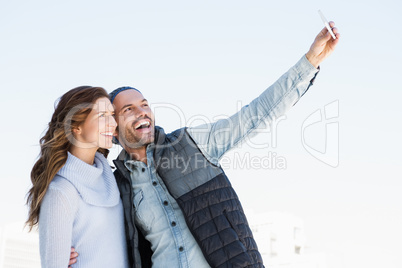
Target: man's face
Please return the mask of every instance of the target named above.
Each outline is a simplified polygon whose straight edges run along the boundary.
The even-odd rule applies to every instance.
[[[129,89],[121,92],[116,96],[113,103],[115,107],[115,115],[118,126],[118,138],[123,147],[138,148],[146,146],[154,141],[154,116],[149,106],[147,101],[139,91]]]

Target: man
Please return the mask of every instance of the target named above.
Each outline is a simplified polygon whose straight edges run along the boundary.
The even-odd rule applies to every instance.
[[[219,165],[219,160],[225,152],[240,142],[254,129],[282,115],[295,104],[311,85],[317,74],[319,64],[332,53],[339,40],[340,35],[331,21],[330,25],[337,38],[333,39],[326,28],[319,33],[305,56],[276,82],[248,105],[228,119],[197,127],[179,129],[169,134],[165,134],[163,129],[154,125],[154,116],[146,100],[140,91],[131,87],[118,88],[109,94],[114,107],[118,124],[118,141],[124,149],[114,163],[116,167],[115,177],[118,184],[124,208],[127,243],[132,267],[263,267],[262,259],[237,196],[224,172]]]

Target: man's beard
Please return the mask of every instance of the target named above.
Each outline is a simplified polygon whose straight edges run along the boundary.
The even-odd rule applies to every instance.
[[[136,124],[140,119],[133,121],[133,122],[130,127],[125,128],[124,133],[124,137],[119,137],[119,140],[123,140],[125,145],[126,146],[130,148],[139,148],[145,146],[146,146],[154,141],[154,127],[152,121],[149,117],[145,117],[147,120],[148,118],[151,122],[151,126],[150,124],[151,131],[148,133],[143,134],[139,136],[140,135],[135,135],[135,127],[134,127]]]

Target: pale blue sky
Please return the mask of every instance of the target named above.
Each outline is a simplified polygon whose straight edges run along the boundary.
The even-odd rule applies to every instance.
[[[402,55],[401,51],[402,31],[397,19],[402,9],[401,1],[227,1],[0,1],[0,79],[2,125],[0,135],[3,142],[0,158],[0,224],[25,218],[24,196],[29,188],[29,172],[39,152],[38,141],[52,114],[54,101],[69,89],[83,84],[101,86],[109,91],[121,85],[130,85],[139,88],[153,105],[167,103],[180,108],[186,120],[181,123],[171,108],[156,113],[157,123],[169,131],[182,126],[186,122],[201,115],[211,119],[219,115],[229,115],[236,112],[237,103],[247,104],[306,53],[315,36],[323,27],[316,10],[321,9],[329,20],[335,20],[342,37],[336,52],[323,63],[315,84],[278,125],[277,148],[255,149],[245,146],[228,154],[233,159],[235,154],[265,157],[269,150],[286,159],[286,170],[278,170],[229,167],[226,171],[246,208],[259,212],[276,210],[289,212],[304,219],[308,245],[314,250],[326,253],[329,267],[402,267],[402,260],[395,255],[401,251],[402,229],[401,164],[401,110],[402,88],[400,84]],[[312,157],[303,146],[301,140],[301,126],[310,115],[333,101],[339,101],[339,158],[339,167],[333,168]],[[325,143],[323,126],[318,125],[308,133],[310,142],[317,147]],[[269,140],[270,135],[262,134],[259,141]]]

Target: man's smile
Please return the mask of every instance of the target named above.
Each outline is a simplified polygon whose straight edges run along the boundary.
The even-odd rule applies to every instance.
[[[142,119],[132,125],[134,126],[134,129],[136,131],[140,131],[138,132],[146,133],[151,131],[151,120],[149,119]]]

